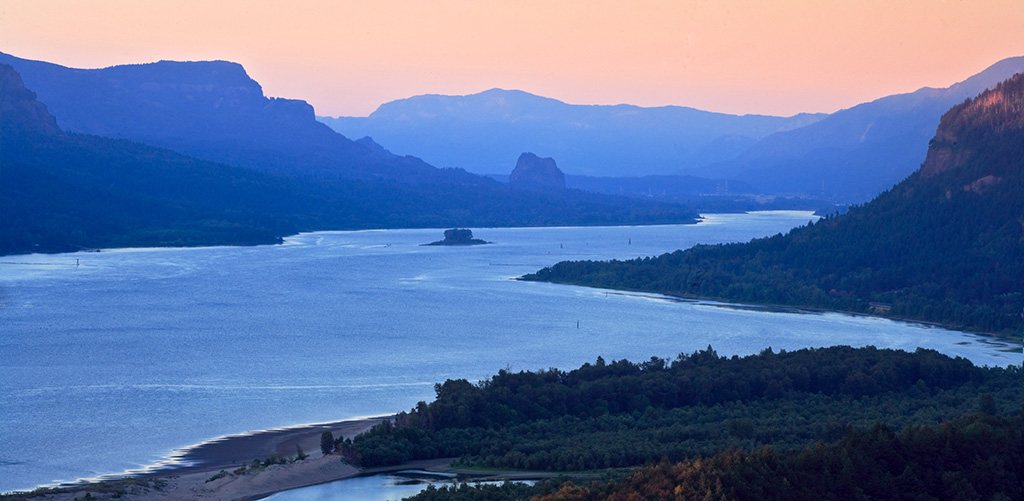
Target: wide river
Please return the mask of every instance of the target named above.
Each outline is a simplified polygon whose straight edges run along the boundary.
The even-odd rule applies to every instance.
[[[752,354],[768,347],[787,350],[839,344],[913,349],[923,346],[986,365],[1020,364],[1022,356],[982,337],[923,326],[849,315],[773,313],[670,300],[659,296],[510,280],[565,259],[622,259],[659,254],[696,244],[738,241],[782,232],[813,219],[807,211],[711,215],[701,224],[672,226],[474,229],[475,236],[495,243],[471,247],[426,247],[419,244],[441,239],[441,230],[399,230],[300,234],[277,246],[114,250],[94,253],[0,257],[0,492],[144,468],[171,457],[177,449],[223,435],[401,411],[434,397],[433,385],[448,378],[479,380],[501,370],[572,369],[595,359],[671,357],[712,346],[721,354]]]

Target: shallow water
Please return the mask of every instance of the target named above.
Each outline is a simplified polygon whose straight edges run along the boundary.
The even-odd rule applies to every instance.
[[[474,235],[495,244],[470,247],[425,247],[418,245],[440,239],[442,229],[306,233],[277,246],[182,249],[130,249],[96,253],[0,257],[0,492],[142,468],[168,458],[177,449],[222,435],[401,411],[434,396],[433,385],[448,378],[482,379],[500,369],[574,368],[601,355],[606,359],[668,357],[713,346],[720,354],[752,354],[768,347],[787,350],[837,344],[914,349],[921,345],[987,365],[1020,364],[1020,353],[1006,353],[977,336],[911,324],[837,314],[797,314],[742,310],[668,300],[657,296],[510,280],[564,259],[623,259],[658,254],[700,243],[738,241],[783,232],[812,218],[804,211],[709,216],[701,225],[629,227],[474,229]]]
[[[281,492],[265,499],[277,501],[318,501],[322,500],[341,501],[397,501],[419,493],[432,483],[439,486],[453,480],[448,476],[423,472],[412,475],[400,472],[395,474],[385,474],[354,478]]]

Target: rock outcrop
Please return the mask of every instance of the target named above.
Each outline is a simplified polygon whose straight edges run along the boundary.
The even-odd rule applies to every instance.
[[[509,177],[509,184],[513,189],[537,191],[557,191],[566,189],[565,174],[557,167],[553,158],[541,158],[534,154],[528,152],[521,154],[514,169]]]
[[[10,65],[0,64],[0,125],[5,134],[27,132],[48,135],[60,134],[62,132],[57,125],[55,118],[48,112],[46,105],[36,100],[36,94],[25,87],[20,75]]]

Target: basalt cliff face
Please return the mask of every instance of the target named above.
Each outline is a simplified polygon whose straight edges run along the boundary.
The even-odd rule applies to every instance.
[[[264,208],[278,200],[295,200],[297,193],[279,187],[282,182],[251,171],[198,161],[166,150],[128,141],[81,134],[68,134],[59,129],[57,120],[25,85],[16,69],[0,63],[0,215],[0,254],[69,251],[91,248],[127,246],[162,246],[273,243],[296,228],[278,214],[270,214]]]
[[[541,158],[534,154],[528,152],[521,154],[514,169],[509,178],[509,184],[513,189],[540,191],[557,191],[566,189],[565,175],[557,166],[553,158]]]
[[[1024,325],[1024,144],[1024,74],[1019,74],[945,112],[920,169],[869,203],[782,235],[727,246],[700,246],[651,259],[605,263],[561,263],[537,273],[533,278],[587,285],[689,295],[738,302],[781,304],[878,314],[940,323],[962,329],[1020,334]]]
[[[224,61],[177,62],[173,61],[115,66],[99,69],[75,69],[0,53],[0,63],[9,64],[22,75],[27,87],[35,91],[65,131],[134,141],[171,150],[200,159],[277,174],[334,178],[374,179],[383,178],[412,183],[474,185],[488,181],[455,169],[437,169],[416,158],[380,154],[337,133],[316,120],[313,107],[305,101],[267,97],[259,83],[252,79],[240,64]]]
[[[921,170],[921,177],[930,178],[940,173],[959,168],[967,164],[977,148],[976,142],[980,133],[990,135],[1024,127],[1024,76],[1019,74],[1009,80],[1002,82],[992,89],[951,109],[943,116],[934,138],[930,144],[927,156]]]
[[[0,64],[0,126],[5,134],[23,133],[52,135],[61,133],[56,121],[45,105],[36,100],[35,93],[26,88],[19,74],[10,65]]]
[[[892,95],[836,112],[821,121],[795,130],[776,133],[764,138],[734,159],[688,172],[695,176],[732,178],[742,180],[765,192],[775,192],[812,194],[850,203],[865,203],[916,171],[928,153],[928,142],[934,135],[943,113],[1024,70],[1024,56],[1002,60],[981,72],[947,88],[923,88],[911,93]]]

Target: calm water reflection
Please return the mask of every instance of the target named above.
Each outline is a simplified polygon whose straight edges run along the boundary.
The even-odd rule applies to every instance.
[[[624,259],[658,254],[702,243],[740,241],[785,231],[812,218],[805,212],[711,215],[704,224],[688,226],[474,229],[474,235],[495,244],[460,248],[419,246],[441,238],[441,229],[313,233],[290,238],[286,245],[242,248],[152,249],[0,258],[0,492],[154,465],[180,448],[222,435],[401,411],[434,397],[433,385],[448,378],[482,379],[501,369],[573,368],[597,358],[643,360],[653,356],[671,357],[712,346],[721,354],[751,354],[769,347],[786,350],[838,344],[914,349],[921,345],[990,365],[1020,364],[1021,354],[1005,353],[972,335],[877,319],[833,314],[788,314],[725,309],[703,304],[673,302],[656,296],[509,280],[564,259]]]

